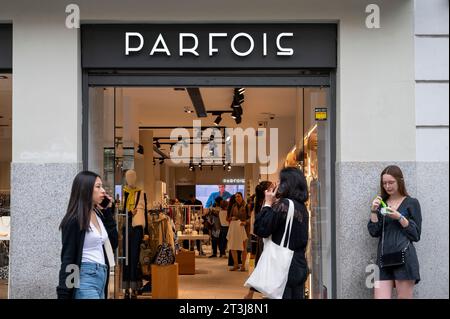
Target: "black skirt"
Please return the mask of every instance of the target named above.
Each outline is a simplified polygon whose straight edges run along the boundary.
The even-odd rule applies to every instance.
[[[405,253],[405,264],[400,266],[387,267],[383,268],[380,267],[379,258],[377,263],[380,268],[380,280],[414,280],[416,285],[420,281],[419,264],[417,255],[416,250],[411,242]]]

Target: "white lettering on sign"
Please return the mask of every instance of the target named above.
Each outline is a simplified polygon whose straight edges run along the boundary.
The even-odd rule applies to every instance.
[[[142,35],[140,33],[136,32],[126,32],[125,39],[125,55],[129,55],[129,52],[137,52],[141,50],[144,44],[144,39]],[[140,42],[139,46],[135,48],[131,48],[129,45],[130,36],[131,37],[138,37],[140,41]]]
[[[243,184],[245,183],[245,179],[224,179],[221,181],[225,184]]]
[[[156,52],[166,53],[167,57],[171,55],[163,36],[160,33],[150,53],[151,56]],[[158,48],[158,47],[160,43],[162,44],[163,48]]]
[[[295,51],[291,48],[283,48],[280,43],[282,37],[293,37],[293,33],[282,33],[277,36],[276,44],[279,51],[278,53],[277,51],[277,55],[284,56],[292,56],[294,52]]]
[[[246,56],[250,54],[253,51],[254,47],[254,41],[252,37],[249,34],[245,33],[238,33],[232,38],[231,42],[231,46],[232,50],[236,55],[241,56]],[[247,51],[243,52],[239,52],[235,47],[235,41],[240,37],[244,37],[248,39],[250,43],[250,47]]]
[[[229,44],[232,52],[237,56],[244,57],[252,54],[255,50],[255,40],[249,33],[241,32],[234,35],[231,39]],[[178,33],[178,54],[180,57],[190,54],[196,56],[200,55],[198,51],[199,45],[199,37],[193,33]],[[144,46],[144,36],[138,32],[125,32],[125,55],[129,56],[131,52],[140,52]],[[159,33],[148,55],[152,56],[159,53],[167,56],[171,56],[171,51],[168,46],[163,34]],[[287,47],[281,45],[283,38],[291,38],[295,35],[290,32],[281,32],[276,37],[276,46],[277,50],[274,54],[281,56],[290,56],[294,55],[294,49]],[[215,44],[218,38],[228,38],[228,33],[208,33],[208,53],[209,57],[220,54],[219,49]],[[263,33],[259,41],[262,41],[261,52],[262,56],[267,56],[268,40],[267,33]],[[242,52],[236,48],[236,41],[248,41],[248,49]],[[131,44],[133,39],[133,47]]]
[[[198,52],[196,51],[198,47],[198,38],[195,34],[191,33],[180,33],[179,38],[179,56],[183,56],[184,53],[191,53],[195,55],[195,56],[199,56]],[[187,37],[194,39],[194,47],[190,48],[185,48],[184,45],[184,38],[188,38]]]
[[[212,54],[218,52],[218,49],[213,47],[213,38],[216,37],[226,37],[227,35],[227,33],[210,33],[209,36],[209,56],[210,56],[214,55]]]

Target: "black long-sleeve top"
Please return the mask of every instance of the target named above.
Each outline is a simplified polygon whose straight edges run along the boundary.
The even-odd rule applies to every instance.
[[[272,240],[275,244],[280,245],[284,233],[289,204],[288,200],[283,198],[279,202],[275,203],[272,207],[264,206],[256,216],[254,226],[254,232],[257,236],[265,238],[272,236]],[[294,206],[294,216],[292,228],[292,233],[290,236],[289,249],[294,250],[294,255],[293,259],[306,268],[305,250],[308,242],[309,216],[306,208],[304,204],[293,200]],[[286,244],[289,236],[287,234],[285,241]]]
[[[378,217],[378,223],[373,223],[370,219],[368,223],[368,231],[372,237],[380,237],[378,248],[378,257],[380,254],[381,250],[383,223],[384,218],[384,243],[383,252],[384,254],[399,251],[405,248],[409,242],[417,242],[420,240],[422,219],[421,212],[421,208],[418,200],[408,196],[403,201],[398,208],[397,211],[407,219],[409,223],[408,227],[404,228],[398,221],[380,214],[380,208],[377,213]]]
[[[66,282],[69,276],[75,274],[66,266],[73,265],[77,265],[79,270],[81,267],[82,255],[86,231],[81,230],[77,219],[73,218],[62,229],[62,239],[61,262],[61,266],[59,274],[59,283],[57,287],[57,295],[58,299],[73,299],[74,295],[74,288],[67,287]],[[113,250],[117,248],[118,244],[118,234],[114,217],[114,207],[102,210],[102,214],[97,214],[101,219],[106,230]],[[108,258],[105,258],[108,268],[108,275],[109,273],[109,269]],[[105,288],[105,299],[108,290]],[[108,279],[105,286],[108,287]],[[103,248],[105,256],[106,256],[105,248],[104,250]]]

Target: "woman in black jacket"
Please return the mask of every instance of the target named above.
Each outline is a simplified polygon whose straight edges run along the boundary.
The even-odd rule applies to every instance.
[[[288,199],[292,200],[294,204],[294,216],[292,228],[292,233],[287,236],[286,242],[290,236],[289,247],[294,253],[290,267],[286,287],[283,295],[283,299],[304,299],[304,285],[307,278],[307,264],[305,256],[305,250],[308,242],[309,220],[308,212],[304,203],[308,200],[308,195],[307,184],[304,174],[297,168],[289,167],[281,170],[280,175],[280,184],[274,189],[272,187],[265,191],[265,202],[263,207],[256,217],[254,227],[254,233],[258,236],[265,238],[272,236],[272,241],[279,246],[285,230],[286,219],[289,208],[289,203]]]
[[[380,278],[375,283],[374,295],[375,299],[390,299],[392,294],[392,290],[395,285],[399,299],[409,299],[413,297],[414,285],[420,281],[419,264],[416,251],[413,242],[419,242],[421,234],[421,225],[422,221],[421,210],[418,200],[409,196],[406,189],[402,171],[398,166],[393,165],[385,168],[382,172],[380,178],[380,184],[381,196],[377,196],[372,203],[371,210],[371,215],[368,225],[368,231],[372,237],[380,237],[377,252],[377,264],[380,270],[379,274]],[[382,255],[401,256],[401,251],[404,251],[404,265],[390,266],[380,260]],[[382,210],[382,200],[388,207]]]
[[[62,236],[61,266],[59,274],[59,284],[57,288],[57,295],[59,299],[106,299],[110,264],[114,261],[113,250],[118,246],[118,236],[115,219],[112,198],[104,191],[101,179],[97,174],[87,171],[82,171],[74,179],[67,211],[60,225]],[[106,197],[110,202],[103,201]],[[104,207],[100,206],[101,202]]]

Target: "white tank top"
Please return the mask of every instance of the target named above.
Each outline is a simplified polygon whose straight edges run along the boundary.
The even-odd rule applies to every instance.
[[[105,265],[105,258],[103,250],[103,245],[108,238],[107,232],[100,218],[97,215],[97,219],[101,230],[101,235],[95,226],[91,221],[90,224],[90,229],[86,233],[83,247],[82,258],[82,262],[88,262],[101,264]]]

